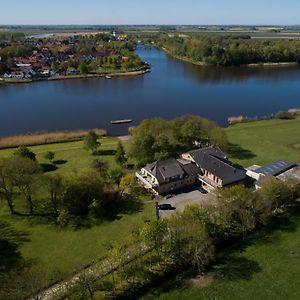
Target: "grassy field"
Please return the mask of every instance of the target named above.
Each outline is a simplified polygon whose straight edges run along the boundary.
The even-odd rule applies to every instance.
[[[19,249],[22,256],[25,260],[33,262],[36,267],[45,270],[49,275],[52,280],[57,280],[81,268],[106,255],[108,247],[112,242],[126,242],[133,230],[146,221],[155,217],[154,204],[143,200],[149,200],[149,196],[145,196],[137,207],[125,212],[121,212],[112,218],[90,227],[76,230],[71,228],[61,228],[44,219],[35,217],[29,218],[16,216],[11,217],[7,207],[3,205],[0,206],[0,220],[6,222],[19,233],[24,234],[26,240]],[[48,151],[54,151],[58,169],[53,171],[65,175],[89,168],[90,163],[93,159],[98,158],[107,160],[111,165],[115,165],[113,154],[118,142],[118,138],[111,138],[105,137],[101,139],[101,145],[99,155],[92,156],[88,151],[84,149],[82,142],[75,142],[36,146],[30,147],[31,150],[35,152],[40,163],[48,163],[43,156]],[[11,155],[15,149],[0,150],[0,157],[7,157]]]
[[[293,147],[295,145],[300,143],[300,117],[293,120],[269,120],[250,123],[238,124],[225,129],[231,145],[229,153],[230,158],[245,167],[255,164],[265,164],[280,159],[293,161],[295,162],[300,161],[300,150]]]
[[[37,160],[41,163],[49,163],[49,161],[45,160],[44,156],[48,151],[52,151],[55,153],[55,157],[54,162],[57,161],[56,167],[59,167],[55,172],[63,174],[69,173],[88,168],[93,159],[102,158],[108,161],[112,164],[114,164],[113,155],[112,155],[117,146],[118,140],[117,138],[104,137],[100,139],[101,145],[99,155],[95,155],[93,156],[85,149],[82,141],[81,141],[53,144],[36,146],[28,147],[30,149],[36,154]],[[0,157],[7,157],[11,156],[16,149],[8,149],[4,150],[0,150]]]

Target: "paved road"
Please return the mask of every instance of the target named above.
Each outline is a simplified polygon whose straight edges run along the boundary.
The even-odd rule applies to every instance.
[[[183,211],[186,206],[189,205],[195,204],[202,205],[208,202],[211,198],[211,194],[203,194],[199,191],[197,190],[179,194],[167,200],[163,198],[158,201],[160,205],[161,204],[165,203],[166,204],[171,204],[174,208],[175,206],[176,210],[170,211],[160,211],[160,215],[162,218],[166,218],[170,216],[174,213]]]

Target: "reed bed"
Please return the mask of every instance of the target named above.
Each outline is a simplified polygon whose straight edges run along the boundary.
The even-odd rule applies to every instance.
[[[89,130],[77,130],[73,131],[51,132],[44,132],[30,133],[22,135],[11,136],[5,137],[0,137],[0,149],[4,149],[18,147],[21,145],[30,146],[41,145],[45,144],[60,143],[80,140],[91,130],[95,131],[98,136],[106,136],[106,131],[102,129],[91,129]]]

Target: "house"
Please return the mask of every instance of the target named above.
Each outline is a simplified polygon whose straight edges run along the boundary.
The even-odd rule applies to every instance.
[[[244,183],[247,177],[246,170],[242,167],[229,161],[224,153],[217,147],[204,147],[182,154],[182,158],[195,163],[197,167],[201,170],[198,175],[198,179],[205,190],[210,191],[217,188],[221,188],[233,185],[238,184]]]
[[[254,182],[256,189],[260,189],[268,178],[276,178],[283,181],[287,180],[288,178],[292,178],[300,182],[300,166],[294,163],[288,161],[282,160],[278,160],[264,166],[254,165],[248,168],[247,169],[247,175],[256,181]]]
[[[197,175],[200,171],[196,165],[184,159],[178,159],[172,158],[167,160],[157,161],[151,164],[146,165],[146,166],[140,170],[142,171],[135,173],[139,183],[152,192],[157,195],[160,194],[162,195],[191,186],[195,184],[197,179]]]
[[[66,72],[67,75],[77,75],[78,73],[77,69],[73,67],[69,67]]]
[[[243,184],[247,178],[246,171],[244,168],[229,161],[224,153],[217,147],[206,147],[190,151],[181,155],[181,158],[177,159],[172,158],[167,160],[159,161],[153,163],[146,166],[138,173],[135,174],[138,180],[142,185],[156,194],[165,194],[196,184],[200,184],[202,188],[208,191],[218,188],[226,187],[236,184]]]
[[[20,71],[14,71],[13,73],[12,71],[9,77],[15,79],[23,79],[24,77],[24,73]]]

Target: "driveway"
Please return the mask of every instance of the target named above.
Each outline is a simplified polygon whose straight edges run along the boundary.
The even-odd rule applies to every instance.
[[[170,211],[164,211],[160,210],[160,215],[162,218],[166,218],[171,216],[174,213],[178,212],[182,212],[186,206],[194,204],[202,205],[206,203],[211,199],[212,195],[208,193],[209,194],[203,194],[199,191],[197,190],[193,190],[195,191],[191,191],[184,193],[184,192],[174,196],[172,198],[168,199],[167,200],[163,198],[159,199],[159,204],[170,204],[177,209]]]

